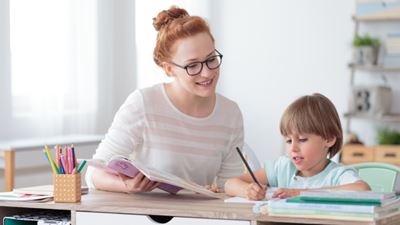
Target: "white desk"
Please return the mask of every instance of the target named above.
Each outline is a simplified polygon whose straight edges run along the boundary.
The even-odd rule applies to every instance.
[[[103,136],[101,135],[68,135],[64,136],[47,138],[39,138],[27,139],[13,140],[5,142],[0,142],[0,157],[4,158],[4,167],[5,187],[5,191],[12,191],[14,187],[15,163],[15,156],[16,152],[29,151],[38,150],[42,149],[45,145],[52,146],[58,144],[60,145],[73,144],[78,147],[79,146],[91,145],[98,144],[102,140]]]

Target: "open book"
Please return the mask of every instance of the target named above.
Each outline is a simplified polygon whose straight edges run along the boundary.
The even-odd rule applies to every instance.
[[[224,198],[224,194],[215,193],[209,190],[204,187],[193,182],[187,181],[179,177],[169,173],[162,171],[156,169],[145,165],[137,161],[133,160],[127,159],[121,156],[113,156],[106,164],[104,161],[93,159],[87,160],[89,166],[100,168],[108,172],[116,174],[120,173],[125,175],[129,177],[135,177],[139,171],[149,179],[153,181],[160,182],[159,189],[163,190],[172,194],[176,194],[179,190],[186,189],[198,193],[211,197],[216,198]]]

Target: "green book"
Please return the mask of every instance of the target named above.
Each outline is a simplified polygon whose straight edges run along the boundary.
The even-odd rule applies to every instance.
[[[37,221],[34,221],[22,220],[11,217],[6,217],[4,218],[3,219],[3,224],[6,225],[37,225]]]
[[[311,190],[309,191],[305,191],[300,193],[299,197],[288,201],[308,203],[308,202],[313,203],[343,204],[381,206],[390,204],[397,200],[397,198],[394,192],[384,192],[358,191],[336,190]]]
[[[318,197],[300,196],[296,196],[298,197],[289,198],[288,197],[287,202],[298,203],[321,203],[336,204],[357,205],[362,205],[377,206],[381,206],[381,200],[375,199],[361,199],[341,198],[336,198]]]

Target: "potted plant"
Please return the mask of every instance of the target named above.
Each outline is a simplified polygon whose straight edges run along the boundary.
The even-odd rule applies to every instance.
[[[377,38],[373,38],[371,37],[367,34],[363,36],[356,35],[353,41],[354,53],[354,62],[355,64],[368,65],[376,65],[377,63],[379,47],[380,47],[380,40]]]
[[[378,146],[376,146],[376,150],[375,155],[376,160],[380,162],[392,163],[395,164],[400,165],[400,132],[394,131],[395,130],[384,129],[380,129],[377,133]]]
[[[395,131],[390,130],[386,128],[387,129],[382,129],[378,130],[377,135],[378,143],[381,145],[400,145],[400,133]]]

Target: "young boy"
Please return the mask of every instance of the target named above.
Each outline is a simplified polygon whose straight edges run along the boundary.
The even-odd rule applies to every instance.
[[[271,164],[265,162],[265,168],[255,171],[255,175],[257,179],[262,185],[261,187],[256,184],[248,173],[238,177],[229,179],[225,184],[225,191],[228,195],[245,197],[249,199],[256,200],[264,199],[265,197],[267,186],[280,188],[274,192],[272,197],[277,198],[286,198],[299,195],[300,191],[304,191],[310,189],[325,189],[348,190],[365,191],[370,190],[369,186],[358,177],[357,173],[353,170],[339,165],[327,158],[331,158],[341,149],[343,137],[342,130],[339,117],[334,105],[328,98],[320,94],[314,94],[301,97],[291,104],[285,111],[281,119],[280,126],[281,133],[285,139],[288,156],[283,156]]]

